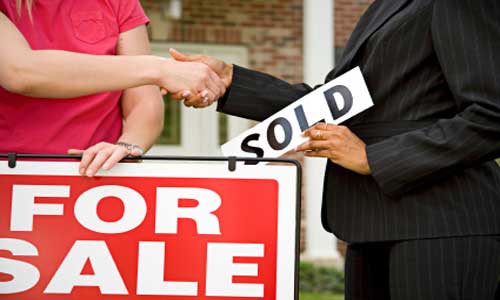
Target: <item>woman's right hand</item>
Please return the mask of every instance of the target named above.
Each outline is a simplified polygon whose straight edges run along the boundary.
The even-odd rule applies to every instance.
[[[170,49],[169,51],[171,55],[176,61],[185,62],[198,62],[202,63],[206,65],[219,76],[224,83],[226,89],[230,87],[232,83],[233,71],[233,65],[216,58],[205,55],[188,55],[180,52],[174,49]],[[175,100],[180,100],[185,99],[184,104],[189,107],[202,108],[210,106],[216,99],[214,101],[210,101],[207,99],[199,95],[191,95],[187,97],[181,93],[173,94],[171,98]]]
[[[165,91],[167,91],[172,94],[177,94],[182,93],[184,98],[188,98],[194,95],[200,95],[208,101],[212,102],[217,100],[225,94],[226,90],[225,84],[217,74],[206,65],[200,62],[181,62],[171,59],[164,59],[164,62],[161,68],[158,85]]]

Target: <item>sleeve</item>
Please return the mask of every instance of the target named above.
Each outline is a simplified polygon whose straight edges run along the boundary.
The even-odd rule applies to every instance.
[[[460,112],[452,118],[440,120],[432,126],[401,135],[367,146],[367,154],[373,176],[385,194],[392,196],[399,196],[414,188],[452,174],[457,170],[461,170],[493,159],[500,156],[500,2],[496,0],[435,0],[431,29],[435,51],[447,83],[454,97]]]
[[[119,28],[119,32],[122,33],[130,30],[142,25],[147,24],[150,22],[149,18],[145,14],[139,0],[118,0],[115,5],[117,8],[117,19]]]
[[[233,80],[230,88],[224,97],[219,100],[217,110],[224,113],[258,121],[262,121],[307,94],[313,90],[311,87],[305,84],[298,84],[294,85],[267,74],[243,68],[235,65],[233,73]]]

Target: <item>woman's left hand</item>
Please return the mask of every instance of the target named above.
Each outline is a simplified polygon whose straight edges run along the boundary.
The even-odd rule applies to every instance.
[[[370,175],[371,171],[368,162],[366,151],[366,144],[345,126],[340,126],[332,124],[320,123],[302,133],[305,137],[309,137],[310,141],[304,143],[297,147],[295,151],[302,152],[309,157],[324,157],[329,159],[336,164],[362,175]]]
[[[130,155],[135,156],[140,156],[142,153],[132,151],[122,146],[103,142],[101,142],[85,150],[73,149],[68,150],[68,154],[73,155],[82,155],[82,157],[79,168],[80,175],[89,177],[93,177],[101,168],[105,170],[110,170],[113,166],[124,158]]]

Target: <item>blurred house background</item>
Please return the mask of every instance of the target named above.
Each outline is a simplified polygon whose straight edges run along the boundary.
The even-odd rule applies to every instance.
[[[140,0],[151,21],[149,29],[154,55],[168,56],[169,47],[189,53],[201,53],[217,57],[231,63],[272,74],[292,83],[305,82],[313,86],[322,83],[327,73],[334,67],[336,58],[339,58],[349,36],[362,13],[373,0]],[[166,98],[165,130],[157,146],[152,149],[151,154],[182,155],[220,155],[220,145],[255,124],[250,121],[215,113],[215,106],[205,110],[190,109]],[[320,208],[322,192],[322,179],[325,161],[316,159],[305,159],[294,154],[289,155],[303,162],[304,172],[301,251],[303,260],[341,262],[342,245],[332,235],[325,232],[320,223]]]

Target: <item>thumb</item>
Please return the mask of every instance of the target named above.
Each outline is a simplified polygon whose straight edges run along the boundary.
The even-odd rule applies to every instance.
[[[203,61],[204,57],[203,55],[188,55],[180,52],[170,47],[169,52],[174,59],[178,61],[185,62],[199,62]]]
[[[169,51],[170,54],[175,60],[180,61],[186,62],[188,61],[192,61],[193,59],[189,56],[182,53],[172,48],[170,48]]]

